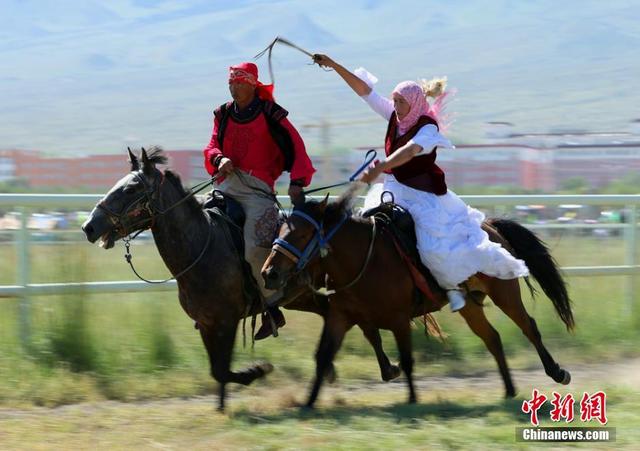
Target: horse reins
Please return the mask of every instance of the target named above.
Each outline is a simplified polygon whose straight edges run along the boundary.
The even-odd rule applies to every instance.
[[[104,204],[104,198],[97,204],[97,208],[103,210],[112,223],[117,234],[122,238],[125,245],[126,252],[124,256],[127,262],[136,276],[141,280],[148,283],[158,284],[167,282],[178,278],[183,275],[195,266],[202,258],[206,252],[210,243],[212,234],[210,218],[206,215],[208,226],[208,233],[206,242],[197,258],[189,265],[177,274],[167,279],[155,281],[144,278],[137,272],[132,262],[133,257],[130,251],[130,245],[131,241],[144,231],[153,228],[155,220],[158,216],[162,216],[185,202],[196,194],[215,182],[221,176],[217,174],[210,179],[199,183],[190,188],[188,194],[164,210],[154,205],[153,201],[154,195],[164,183],[165,178],[163,173],[156,169],[161,176],[161,181],[155,186],[150,186],[145,179],[140,174],[141,171],[132,172],[135,178],[141,182],[145,187],[144,193],[135,199],[124,208],[121,213],[115,213]],[[142,210],[146,210],[149,214],[150,225],[139,230],[134,235],[129,230],[143,221],[134,222],[127,227],[123,223],[122,219],[127,217],[138,216]],[[147,199],[146,203],[130,212],[134,206],[138,204],[143,198]]]
[[[365,260],[359,272],[356,276],[351,282],[344,286],[326,291],[325,295],[335,294],[336,292],[345,290],[353,286],[361,279],[365,272],[368,266],[373,253],[377,232],[375,219],[372,218],[372,232],[368,250]],[[308,285],[313,292],[317,294],[321,294],[312,284],[310,279]]]
[[[377,151],[375,149],[371,149],[367,151],[365,156],[365,160],[363,164],[349,177],[348,181],[325,186],[308,190],[303,191],[304,195],[310,194],[316,192],[335,187],[342,186],[349,184],[355,181],[358,176],[374,161],[377,155]]]
[[[132,262],[133,255],[130,252],[130,241],[133,239],[123,238],[123,242],[125,243],[125,250],[126,248],[125,258],[135,275],[141,280],[148,283],[157,284],[165,283],[169,281],[177,278],[183,275],[191,269],[201,260],[208,248],[211,240],[212,231],[211,230],[211,223],[208,215],[204,215],[207,217],[208,227],[208,231],[207,240],[198,257],[187,267],[176,275],[163,280],[149,280],[138,274]]]

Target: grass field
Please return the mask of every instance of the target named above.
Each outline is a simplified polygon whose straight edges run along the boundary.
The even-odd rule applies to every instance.
[[[460,379],[447,386],[438,385],[439,378],[423,378],[418,405],[403,404],[405,394],[403,381],[389,384],[373,383],[345,384],[324,390],[319,408],[314,412],[302,411],[295,406],[306,386],[295,382],[285,386],[262,381],[251,387],[232,390],[230,405],[225,415],[214,411],[215,400],[212,396],[131,403],[105,402],[86,403],[53,409],[33,408],[18,410],[0,409],[0,449],[294,449],[522,449],[557,448],[560,444],[516,443],[515,428],[528,426],[528,416],[520,412],[521,398],[505,401],[501,399],[501,389],[497,383],[481,383],[478,378]],[[550,394],[552,390],[579,395],[583,389],[592,393],[595,386],[607,392],[608,427],[616,428],[616,443],[564,444],[563,448],[602,449],[636,449],[640,438],[638,406],[640,394],[626,386],[616,385],[617,379],[599,382],[603,372],[593,374],[588,365],[574,372],[578,380],[570,389],[560,389],[538,372],[527,378],[525,372],[516,372],[514,376],[528,392],[531,382],[536,381],[534,386],[544,393]],[[539,413],[542,426],[558,426],[549,420],[549,408],[543,407]],[[576,421],[571,426],[594,426],[599,424]]]
[[[188,446],[199,449],[240,446],[274,450],[286,444],[290,448],[387,448],[401,445],[412,448],[455,448],[469,446],[487,450],[494,442],[514,447],[515,425],[526,426],[526,419],[519,410],[522,399],[530,395],[532,380],[517,378],[518,370],[536,368],[535,386],[541,390],[570,390],[578,398],[577,389],[606,390],[614,407],[611,424],[618,428],[618,445],[632,449],[638,438],[640,390],[600,375],[579,383],[580,372],[573,371],[575,384],[560,388],[544,375],[536,353],[513,323],[488,301],[487,316],[501,334],[520,397],[512,401],[502,401],[502,386],[492,357],[459,316],[443,311],[436,316],[449,336],[444,343],[427,337],[419,326],[414,329],[414,354],[418,379],[421,404],[407,407],[403,377],[398,383],[382,385],[373,351],[356,328],[347,337],[336,361],[340,386],[324,390],[317,414],[302,414],[293,405],[303,400],[314,370],[313,354],[322,324],[318,316],[287,311],[287,324],[280,336],[251,346],[247,326],[247,347],[242,346],[242,332],[238,336],[234,368],[258,359],[274,363],[276,371],[251,387],[233,387],[227,417],[214,413],[216,383],[210,378],[206,354],[191,321],[182,311],[174,293],[99,295],[37,297],[31,300],[32,335],[28,349],[21,348],[18,336],[18,299],[2,299],[0,321],[0,448],[170,448]],[[523,289],[528,311],[536,318],[546,346],[558,362],[570,369],[588,364],[625,361],[640,356],[637,314],[630,316],[624,301],[626,278],[619,277],[569,279],[577,325],[575,334],[568,334],[543,295],[533,302]],[[88,244],[36,245],[31,248],[32,282],[49,282],[133,279],[118,247],[108,252]],[[546,239],[561,266],[623,264],[625,252],[621,238],[595,239],[564,235]],[[135,265],[149,278],[164,278],[167,274],[151,242],[133,247]],[[0,284],[15,284],[15,249],[9,245],[0,246]],[[398,358],[391,335],[383,331],[383,344],[393,361]],[[454,379],[462,382],[450,389],[437,387],[440,382]]]
[[[174,293],[112,295],[77,295],[62,297],[45,296],[32,299],[32,335],[30,349],[22,350],[18,338],[18,300],[0,299],[3,313],[0,318],[0,405],[56,405],[104,399],[130,400],[174,396],[190,396],[211,393],[215,386],[209,377],[206,355],[190,319],[180,309]],[[545,297],[526,301],[527,308],[537,319],[545,344],[558,361],[588,362],[637,355],[638,334],[624,301],[625,277],[574,278],[569,281],[578,326],[574,334],[567,333]],[[133,278],[122,258],[122,247],[107,251],[86,244],[34,245],[31,250],[32,282],[51,282],[97,280],[126,280]],[[278,339],[270,339],[251,347],[248,335],[246,348],[242,349],[242,333],[238,337],[236,367],[257,359],[269,360],[278,367],[274,379],[293,381],[310,379],[313,368],[312,356],[321,326],[320,318],[310,314],[288,312],[288,324]],[[494,369],[494,362],[480,341],[468,329],[460,317],[443,310],[437,317],[450,336],[444,343],[425,337],[420,326],[414,330],[415,355],[419,369],[427,374],[461,373]],[[548,242],[561,265],[620,264],[624,261],[623,239],[611,238],[599,241],[571,236],[549,237]],[[348,336],[338,357],[340,376],[349,380],[377,380],[378,374],[373,351],[355,328]],[[510,320],[488,302],[487,316],[501,334],[510,361],[516,368],[539,364],[537,354]],[[167,274],[153,245],[148,242],[133,248],[136,264],[148,277],[161,278]],[[10,284],[15,280],[15,253],[11,246],[0,246],[0,283]],[[384,346],[391,355],[395,355],[395,346],[390,334],[384,333]]]

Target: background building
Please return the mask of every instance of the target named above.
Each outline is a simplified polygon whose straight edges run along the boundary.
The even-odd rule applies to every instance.
[[[629,174],[640,173],[640,136],[638,132],[638,121],[632,121],[630,132],[595,132],[565,131],[545,133],[517,133],[512,122],[487,122],[486,138],[496,142],[484,144],[460,144],[453,150],[442,150],[438,156],[438,164],[445,169],[449,185],[457,189],[466,186],[494,186],[517,187],[545,192],[552,192],[562,187],[568,180],[580,179],[591,188],[598,189]],[[46,189],[60,187],[91,189],[99,192],[111,186],[129,170],[126,153],[89,155],[80,157],[50,157],[34,150],[0,150],[0,181],[19,180],[30,187]],[[314,186],[345,181],[362,163],[365,151],[372,147],[363,147],[359,150],[312,156],[317,172],[314,178]],[[202,150],[177,149],[165,151],[169,159],[168,166],[178,173],[187,186],[209,178],[203,166]],[[287,177],[283,177],[277,188],[283,193],[286,189]],[[384,150],[378,148],[380,156]]]

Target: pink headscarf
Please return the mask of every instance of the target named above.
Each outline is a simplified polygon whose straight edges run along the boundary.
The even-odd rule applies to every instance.
[[[433,106],[430,106],[426,99],[423,89],[418,83],[411,81],[405,81],[398,84],[392,92],[401,95],[410,105],[410,112],[401,120],[397,118],[400,136],[405,134],[418,120],[422,116],[428,116],[435,120],[441,128],[445,128],[440,122],[445,118],[440,117],[445,105],[444,101],[448,94],[448,92],[443,93],[436,98]]]

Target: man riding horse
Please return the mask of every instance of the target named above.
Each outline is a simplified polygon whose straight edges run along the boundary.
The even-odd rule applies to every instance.
[[[209,144],[204,150],[206,170],[212,175],[218,173],[221,177],[216,188],[242,204],[246,216],[244,228],[245,257],[258,284],[276,328],[283,327],[286,319],[275,303],[282,295],[281,291],[269,290],[264,287],[260,273],[263,264],[270,252],[272,241],[277,232],[279,213],[274,192],[274,184],[284,170],[290,172],[290,182],[288,193],[294,205],[304,201],[303,187],[308,186],[315,171],[299,133],[287,118],[288,112],[273,100],[273,85],[263,85],[258,79],[258,70],[255,64],[246,62],[229,68],[229,89],[233,100],[218,107],[214,112],[213,133]],[[272,324],[263,314],[261,327],[255,336],[256,340],[264,339],[273,333]]]

